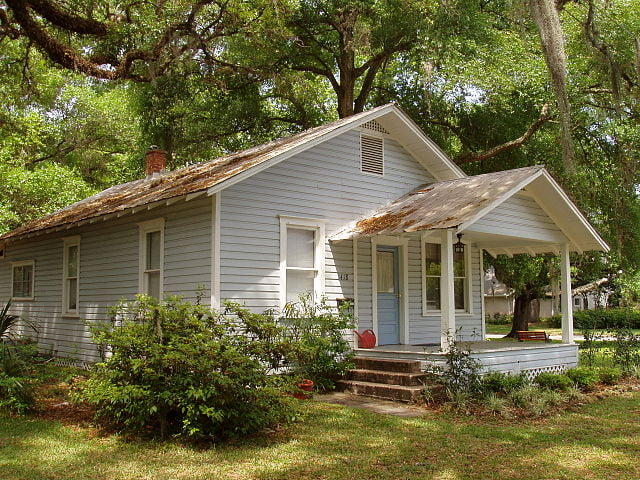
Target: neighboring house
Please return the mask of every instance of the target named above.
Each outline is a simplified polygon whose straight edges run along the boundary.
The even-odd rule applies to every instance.
[[[54,354],[91,360],[97,356],[83,320],[106,319],[109,306],[141,292],[156,296],[176,294],[193,301],[199,288],[215,308],[225,299],[234,299],[257,311],[282,306],[304,292],[312,292],[316,299],[325,296],[332,305],[340,299],[353,299],[359,330],[374,329],[380,346],[365,354],[399,358],[442,359],[440,348],[448,349],[448,332],[457,332],[467,340],[483,340],[482,249],[497,254],[556,252],[562,254],[563,282],[569,285],[569,251],[606,250],[607,246],[544,168],[540,166],[468,177],[397,106],[387,105],[282,139],[203,163],[164,173],[162,151],[152,150],[147,154],[148,178],[114,187],[0,236],[0,301],[12,298],[13,311],[40,322],[39,343]],[[576,364],[577,352],[570,328],[566,328],[563,345],[501,345],[476,346],[487,366],[500,350],[504,359],[489,368],[522,369]],[[565,325],[572,324],[571,305],[567,306]]]
[[[515,298],[512,290],[496,278],[492,266],[486,270],[484,277],[484,291],[485,313],[488,317],[497,314],[513,314]],[[606,277],[572,289],[572,300],[573,310],[585,310],[597,308],[603,308],[607,306],[610,293],[608,289],[604,288],[608,281]],[[559,298],[562,294],[558,292],[556,296],[552,291],[548,290],[543,298],[539,299],[539,313],[541,318],[548,317],[561,313]]]
[[[485,313],[488,316],[493,316],[496,314],[513,314],[514,308],[514,297],[513,290],[507,287],[507,285],[497,279],[495,272],[493,267],[489,267],[484,274],[483,281],[484,291]]]

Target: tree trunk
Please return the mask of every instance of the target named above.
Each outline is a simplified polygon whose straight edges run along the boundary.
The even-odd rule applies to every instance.
[[[519,294],[515,299],[514,312],[511,332],[504,337],[507,338],[516,338],[517,331],[527,331],[529,323],[534,323],[539,320],[540,304],[539,300],[535,294],[531,292],[526,291]]]

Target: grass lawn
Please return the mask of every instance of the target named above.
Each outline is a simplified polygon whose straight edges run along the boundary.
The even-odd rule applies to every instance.
[[[101,436],[94,430],[31,417],[15,418],[0,416],[0,479],[68,480],[81,479],[383,479],[632,479],[640,476],[640,391],[604,399],[581,407],[577,411],[558,414],[541,420],[516,422],[494,419],[456,419],[444,414],[426,412],[424,418],[406,419],[381,415],[334,405],[307,403],[307,419],[278,433],[253,438],[236,444],[204,449],[172,443],[128,442],[116,436]]]

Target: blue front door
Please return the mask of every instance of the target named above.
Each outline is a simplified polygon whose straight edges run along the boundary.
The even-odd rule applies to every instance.
[[[379,345],[400,344],[400,302],[398,248],[378,246],[376,254],[377,298],[378,340]]]

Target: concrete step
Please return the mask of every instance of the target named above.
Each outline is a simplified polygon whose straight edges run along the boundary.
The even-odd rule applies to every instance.
[[[385,372],[385,371],[362,369],[349,370],[349,379],[357,381],[392,385],[411,386],[420,386],[424,384],[426,379],[426,374],[422,373]]]
[[[337,382],[338,388],[343,391],[358,395],[367,396],[395,401],[412,402],[416,401],[420,398],[423,388],[422,386],[411,386],[391,385],[379,383],[364,382],[352,380],[341,380]]]
[[[421,373],[421,362],[417,361],[405,360],[387,359],[368,357],[358,357],[360,356],[354,358],[357,369],[374,370],[388,372],[413,373]]]

